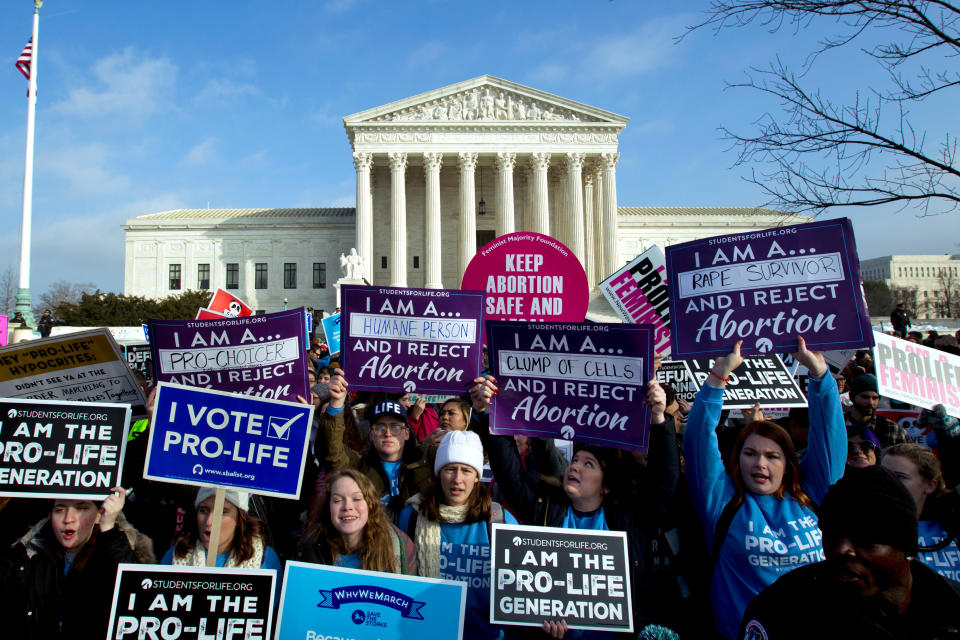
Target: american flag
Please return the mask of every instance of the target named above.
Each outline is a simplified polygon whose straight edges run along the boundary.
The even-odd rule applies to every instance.
[[[21,53],[16,63],[16,66],[20,71],[29,81],[32,58],[32,38],[30,39]]]

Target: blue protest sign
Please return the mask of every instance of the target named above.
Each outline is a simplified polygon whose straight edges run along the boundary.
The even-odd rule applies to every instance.
[[[313,313],[310,311],[305,311],[304,314],[305,322],[306,344],[310,345],[310,335],[312,331],[313,317]]]
[[[149,325],[147,324],[143,324],[141,325],[144,335],[144,340],[148,342],[149,342]]]
[[[266,495],[297,498],[308,446],[308,441],[313,414],[313,406],[165,383],[159,383],[143,478],[185,484],[233,487]]]
[[[341,339],[340,341],[341,330],[340,323],[342,314],[338,313],[326,317],[322,319],[322,325],[329,351],[331,355],[338,354],[341,350]]]
[[[357,640],[385,640],[422,637],[426,634],[436,638],[451,639],[462,637],[466,588],[464,583],[428,578],[415,577],[288,561],[284,572],[277,640],[295,639],[350,638]]]

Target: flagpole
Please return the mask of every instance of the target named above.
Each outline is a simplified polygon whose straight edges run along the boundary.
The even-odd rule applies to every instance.
[[[39,10],[44,0],[34,0],[35,6],[32,28],[32,44],[28,96],[28,108],[22,213],[19,275],[19,286],[16,296],[15,310],[21,312],[29,327],[35,326],[32,308],[30,285],[30,263],[32,204],[36,97],[37,87]]]

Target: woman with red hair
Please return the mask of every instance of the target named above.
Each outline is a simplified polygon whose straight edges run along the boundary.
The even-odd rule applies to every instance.
[[[815,507],[830,486],[842,476],[847,454],[846,434],[837,386],[821,354],[807,350],[803,337],[798,337],[799,349],[794,357],[809,369],[808,398],[810,428],[806,456],[799,462],[789,434],[776,423],[762,420],[749,423],[738,435],[729,463],[729,476],[724,468],[715,431],[723,406],[724,387],[731,373],[743,362],[739,341],[728,356],[717,359],[688,416],[684,442],[687,481],[693,503],[707,533],[707,541],[713,551],[713,572],[711,588],[715,627],[723,638],[734,639],[746,608],[754,596],[792,568],[824,560]]]

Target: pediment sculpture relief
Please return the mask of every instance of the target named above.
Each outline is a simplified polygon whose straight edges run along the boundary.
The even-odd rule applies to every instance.
[[[372,121],[379,122],[429,121],[564,121],[568,122],[595,121],[595,119],[545,102],[532,99],[509,92],[485,87],[471,90],[429,101],[377,117]]]

